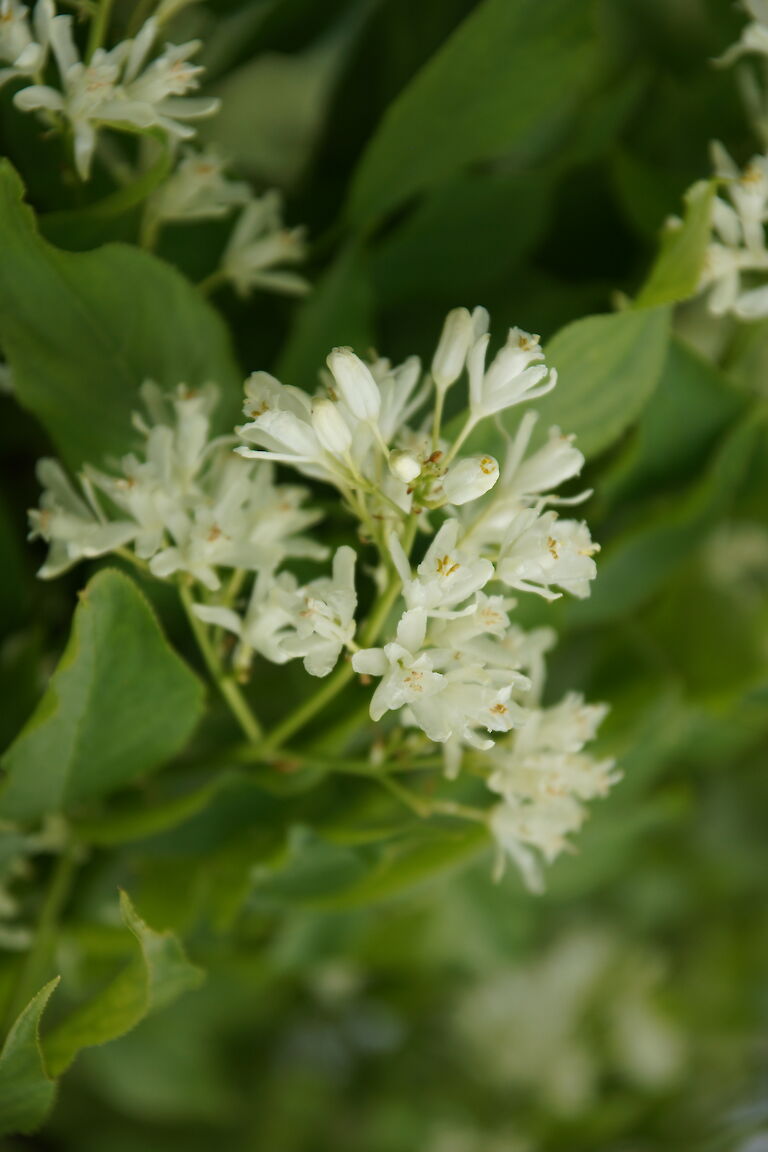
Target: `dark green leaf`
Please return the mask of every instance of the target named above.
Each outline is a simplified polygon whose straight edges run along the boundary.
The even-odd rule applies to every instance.
[[[541,140],[584,95],[595,72],[596,48],[590,6],[565,0],[550,0],[545,6],[536,0],[486,0],[460,26],[390,107],[362,159],[351,189],[348,211],[353,224],[365,230],[416,192],[440,182],[470,163],[491,159],[514,150],[537,150]]]
[[[224,394],[218,415],[227,426],[238,411],[241,383],[225,330],[215,312],[179,274],[149,254],[121,245],[109,245],[89,253],[68,253],[53,248],[38,235],[31,211],[23,205],[21,180],[7,162],[1,162],[0,175],[0,345],[13,370],[17,398],[43,423],[63,457],[73,466],[128,448],[132,442],[131,414],[138,406],[138,388],[148,377],[167,387],[217,382]]]
[[[494,173],[456,177],[427,195],[400,227],[385,237],[373,255],[372,270],[377,297],[384,306],[445,302],[449,308],[464,300],[474,304],[487,287],[511,274],[517,262],[536,245],[548,216],[553,184],[553,175]]]

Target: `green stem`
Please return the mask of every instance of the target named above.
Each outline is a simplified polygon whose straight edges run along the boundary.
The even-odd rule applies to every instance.
[[[182,603],[202,656],[211,677],[249,741],[256,743],[262,739],[262,731],[260,723],[246,700],[233,676],[226,673],[212,643],[206,626],[194,613],[192,595],[188,585],[180,584],[179,591]]]
[[[33,942],[22,967],[8,1005],[8,1027],[12,1026],[15,1019],[43,984],[48,972],[54,950],[56,932],[61,914],[70,895],[72,883],[78,864],[77,848],[71,844],[64,848],[58,857],[52,871],[48,888],[42,906]]]
[[[329,676],[320,689],[290,714],[272,730],[259,751],[260,757],[267,756],[281,747],[287,740],[308,723],[350,682],[355,674],[351,662],[347,661],[339,666],[333,674]]]
[[[90,62],[94,54],[103,44],[106,37],[113,0],[101,0],[98,10],[92,20],[89,35],[86,52],[86,61]]]
[[[139,241],[140,247],[150,252],[155,249],[161,228],[161,222],[153,211],[151,203],[146,206],[143,216],[140,228]]]
[[[219,287],[226,283],[227,279],[226,272],[222,269],[218,269],[197,283],[197,287],[202,294],[206,296]]]
[[[485,824],[487,820],[487,813],[481,809],[475,808],[452,801],[426,798],[421,796],[392,779],[386,774],[380,774],[377,778],[380,784],[388,791],[421,818],[428,818],[434,815],[442,815]]]
[[[451,463],[470,434],[476,426],[478,421],[469,415],[457,438],[451,447],[444,461],[442,461],[442,466],[446,467]]]
[[[294,751],[284,748],[271,754],[251,745],[243,745],[236,753],[236,760],[246,763],[258,762],[278,766],[321,771],[330,774],[352,775],[380,780],[383,772],[390,773],[407,773],[433,770],[442,767],[442,758],[434,756],[420,760],[406,761],[390,761],[383,767],[364,759],[339,758]]]
[[[128,28],[128,36],[133,37],[139,31],[149,16],[151,11],[155,5],[155,0],[140,0],[135,9]]]

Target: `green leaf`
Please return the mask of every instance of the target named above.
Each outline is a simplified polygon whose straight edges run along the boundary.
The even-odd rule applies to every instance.
[[[89,253],[68,253],[52,247],[38,234],[31,211],[22,203],[23,186],[9,162],[0,162],[0,346],[12,368],[18,400],[42,422],[64,459],[73,467],[130,448],[134,437],[130,416],[139,405],[138,389],[148,377],[169,388],[183,382],[195,387],[211,380],[223,389],[219,414],[223,427],[231,426],[239,409],[241,382],[225,329],[214,311],[182,276],[150,254],[122,245],[108,245]]]
[[[684,221],[681,225],[667,226],[662,236],[661,250],[647,280],[636,298],[636,307],[645,308],[684,300],[697,292],[708,242],[710,238],[712,205],[716,189],[716,181],[699,181],[686,193]]]
[[[518,261],[535,247],[547,222],[554,183],[554,173],[525,174],[502,172],[458,176],[430,192],[399,227],[384,238],[371,259],[377,298],[383,305],[403,306],[444,301],[452,307],[460,300],[472,301],[490,285],[508,278]]]
[[[418,191],[442,181],[469,164],[497,157],[513,151],[535,151],[588,89],[596,67],[596,49],[590,5],[564,0],[484,0],[424,67],[389,108],[362,159],[352,185],[347,213],[356,228],[367,229]]]
[[[641,311],[626,311],[610,315],[586,317],[567,326],[555,335],[546,348],[547,362],[558,370],[558,386],[536,405],[540,415],[538,435],[543,436],[550,425],[558,425],[567,434],[576,433],[579,448],[590,458],[614,443],[639,416],[658,383],[666,355],[669,327],[668,308]]]
[[[49,1068],[57,1076],[66,1070],[82,1049],[103,1044],[122,1036],[133,1028],[146,1016],[162,1008],[182,994],[199,986],[204,977],[203,971],[189,962],[180,943],[172,933],[154,931],[140,918],[126,893],[121,891],[120,903],[123,922],[133,935],[136,947],[136,958],[99,994],[76,1011],[45,1038],[43,1047]]]
[[[376,843],[355,845],[330,839],[304,827],[293,827],[284,852],[277,860],[254,869],[253,903],[258,907],[296,905],[338,909],[361,907],[389,898],[448,869],[462,864],[488,846],[488,833],[484,826],[434,826],[419,822],[413,825],[404,825],[398,833]]]
[[[201,713],[202,687],[197,678],[169,646],[148,603],[131,579],[115,570],[97,573],[82,593],[69,644],[39,706],[2,761],[8,775],[0,796],[0,814],[6,818],[28,820],[99,797],[155,768],[179,751],[190,735]]]
[[[324,365],[327,356],[334,346],[348,345],[363,353],[369,348],[373,340],[372,323],[373,308],[367,266],[362,253],[352,247],[341,254],[297,313],[294,325],[279,362],[276,374],[283,383],[311,390],[317,386],[318,373]]]
[[[41,216],[38,223],[42,235],[50,242],[71,251],[87,250],[113,238],[112,231],[128,217],[128,236],[136,229],[136,211],[167,177],[172,165],[172,153],[164,147],[161,154],[153,165],[137,179],[100,200],[81,208],[55,211]]]
[[[39,1022],[49,998],[59,982],[58,976],[42,988],[22,1012],[11,1029],[0,1056],[0,1135],[29,1133],[41,1125],[52,1105],[56,1094],[56,1083],[48,1075],[39,1040]]]
[[[130,806],[92,820],[78,821],[74,825],[78,839],[87,844],[103,846],[113,846],[147,838],[174,829],[205,810],[221,792],[239,784],[246,778],[244,773],[231,769],[225,769],[198,788],[167,800],[158,802],[154,800],[138,805],[134,802]]]
[[[598,561],[598,574],[590,599],[567,604],[566,619],[573,624],[584,625],[604,624],[618,620],[653,596],[665,579],[726,511],[745,475],[760,435],[764,433],[764,415],[758,411],[749,414],[725,437],[706,475],[673,501],[667,498],[605,548]]]

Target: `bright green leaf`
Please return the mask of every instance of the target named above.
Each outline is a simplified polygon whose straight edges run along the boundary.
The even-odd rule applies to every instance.
[[[540,414],[539,435],[543,435],[549,426],[558,425],[564,432],[576,434],[579,448],[590,458],[614,443],[639,416],[658,383],[666,355],[669,325],[669,311],[662,308],[640,312],[628,311],[578,320],[558,332],[546,347],[547,362],[558,370],[558,385],[536,407]]]
[[[39,229],[46,240],[69,251],[80,251],[95,247],[113,237],[112,233],[115,228],[125,226],[128,239],[135,235],[137,210],[167,177],[172,165],[172,154],[164,147],[155,163],[137,179],[100,200],[79,209],[62,210],[45,214],[39,218]]]
[[[646,308],[683,300],[695,294],[698,288],[707,246],[710,238],[712,205],[716,189],[715,181],[700,181],[687,192],[685,215],[682,224],[668,226],[663,234],[661,250],[645,284],[637,297],[636,306]]]
[[[158,932],[150,928],[138,915],[126,893],[121,892],[121,912],[124,923],[135,939],[136,959],[125,968],[102,993],[85,1004],[57,1027],[44,1041],[45,1059],[55,1076],[64,1072],[83,1048],[97,1046],[119,1037],[132,1029],[147,1015],[163,1007],[185,992],[198,987],[204,976],[203,972],[189,962],[177,938],[171,932]]]
[[[59,982],[58,976],[42,988],[18,1017],[7,1038],[0,1057],[0,1135],[31,1132],[42,1124],[55,1099],[57,1085],[48,1075],[39,1040],[39,1022],[48,1000]]]
[[[83,593],[75,616],[70,641],[40,705],[2,760],[8,776],[0,797],[0,815],[13,819],[33,819],[51,811],[59,811],[103,795],[162,764],[184,746],[200,715],[203,690],[197,678],[168,645],[153,613],[135,584],[127,576],[113,570],[97,573]]]
[[[534,151],[588,89],[596,68],[596,42],[593,35],[591,6],[566,0],[484,0],[424,67],[390,107],[364,155],[352,185],[347,212],[355,226],[365,230],[418,191],[442,181],[467,165],[518,150]]]
[[[83,253],[60,252],[42,239],[35,226],[32,212],[22,203],[23,187],[8,161],[0,163],[0,346],[13,371],[17,398],[42,422],[63,457],[74,467],[131,447],[134,436],[129,417],[139,405],[138,389],[148,377],[167,387],[217,382],[224,394],[219,414],[224,426],[231,423],[238,411],[241,382],[225,329],[214,311],[181,275],[148,253],[118,244]]]

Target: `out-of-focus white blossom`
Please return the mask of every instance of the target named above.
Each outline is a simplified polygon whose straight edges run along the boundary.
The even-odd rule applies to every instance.
[[[16,77],[27,77],[40,78],[46,59],[50,33],[50,23],[55,13],[52,0],[38,0],[34,10],[17,0],[0,0],[0,64],[8,66],[0,68],[0,85]]]
[[[247,203],[252,194],[249,185],[243,181],[233,181],[225,175],[223,162],[216,152],[210,148],[202,152],[187,151],[172,174],[151,198],[149,210],[153,220],[159,222],[188,221],[219,218],[229,213],[234,207]]]
[[[716,176],[723,182],[723,193],[714,198],[711,221],[712,237],[706,251],[700,286],[707,294],[707,305],[712,315],[721,316],[729,313],[742,320],[754,320],[768,315],[768,251],[765,240],[765,224],[768,219],[768,156],[755,156],[743,170],[739,169],[721,144],[715,143],[712,150]]]
[[[717,62],[723,65],[730,65],[745,55],[753,54],[768,56],[768,0],[742,0],[744,8],[751,19],[742,31],[739,41],[722,54]]]
[[[42,461],[38,472],[45,489],[39,510],[30,513],[34,532],[50,543],[50,553],[39,575],[54,576],[81,559],[100,555],[129,544],[160,579],[183,571],[214,591],[220,584],[220,568],[273,572],[287,556],[323,557],[325,549],[301,533],[316,521],[318,515],[303,508],[304,490],[289,486],[275,486],[269,466],[250,464],[234,455],[230,439],[211,439],[210,415],[218,397],[215,388],[192,391],[180,386],[168,404],[156,385],[146,384],[142,392],[151,419],[137,418],[137,426],[145,438],[144,450],[123,457],[118,472],[86,467],[80,481],[85,498],[79,496],[56,461]]]
[[[569,835],[580,827],[586,814],[582,801],[604,796],[618,779],[612,758],[597,760],[583,752],[584,745],[593,740],[607,709],[602,705],[586,705],[578,694],[570,694],[557,706],[529,710],[525,720],[507,741],[497,744],[487,755],[491,769],[488,781],[489,788],[504,798],[492,813],[491,828],[499,849],[497,872],[502,873],[506,856],[511,858],[520,869],[528,886],[537,892],[544,885],[538,856],[550,863],[567,847]]]
[[[666,974],[657,955],[604,929],[592,927],[562,934],[545,952],[511,968],[480,977],[459,999],[453,1019],[457,1045],[466,1046],[465,1058],[505,1100],[517,1089],[536,1105],[565,1118],[578,1116],[593,1106],[606,1079],[627,1083],[643,1093],[663,1092],[675,1085],[685,1070],[687,1054],[683,1034],[661,1006]]]
[[[305,278],[285,267],[301,262],[306,254],[303,228],[286,229],[283,223],[281,197],[277,191],[268,191],[260,197],[251,199],[244,207],[234,227],[222,258],[221,273],[233,286],[240,295],[245,296],[256,288],[294,295],[301,295],[309,289]]]
[[[128,131],[141,132],[151,128],[159,128],[171,139],[188,139],[195,131],[185,122],[212,115],[219,107],[218,100],[191,98],[186,94],[199,88],[201,68],[188,62],[201,46],[196,40],[180,46],[168,44],[159,56],[149,60],[159,30],[154,20],[147,21],[134,39],[121,42],[109,50],[98,48],[87,62],[81,59],[73,35],[73,21],[70,15],[57,15],[50,1],[41,11],[40,21],[45,33],[45,46],[49,44],[57,66],[58,86],[36,83],[21,89],[14,96],[15,105],[23,111],[36,111],[64,118],[73,133],[75,162],[82,180],[89,177],[99,128],[106,125]]]
[[[335,554],[331,577],[321,577],[301,587],[291,574],[283,573],[276,577],[263,576],[257,583],[244,618],[229,609],[199,603],[194,609],[200,619],[235,633],[242,641],[235,663],[245,667],[254,651],[279,664],[301,657],[308,674],[319,677],[329,675],[342,651],[351,645],[354,636],[357,601],[354,578],[356,555],[349,546],[342,546]]]

